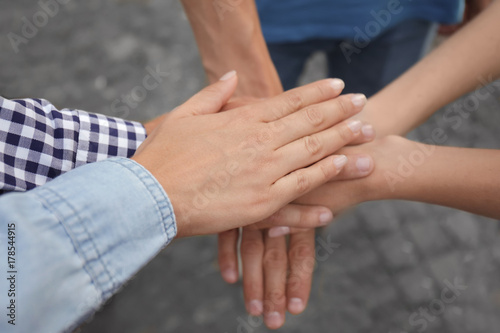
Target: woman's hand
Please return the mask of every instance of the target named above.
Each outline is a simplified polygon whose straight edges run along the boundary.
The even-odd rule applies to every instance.
[[[168,115],[140,147],[133,158],[149,170],[158,180],[169,196],[175,211],[179,236],[214,233],[253,223],[266,218],[289,202],[335,177],[346,162],[345,156],[330,156],[336,151],[353,141],[361,134],[362,123],[348,119],[360,112],[367,100],[361,95],[346,95],[338,97],[343,85],[337,80],[323,80],[257,103],[240,107],[224,112],[218,112],[229,99],[236,88],[237,80],[234,72],[217,83],[206,88]]]

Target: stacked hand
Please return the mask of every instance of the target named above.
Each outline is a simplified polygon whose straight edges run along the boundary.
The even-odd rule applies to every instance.
[[[175,211],[179,236],[214,233],[249,225],[266,219],[285,205],[337,176],[350,159],[343,155],[332,155],[341,148],[361,137],[362,123],[349,118],[361,111],[366,101],[363,95],[339,96],[344,84],[339,80],[323,80],[282,94],[264,101],[235,108],[225,112],[218,112],[227,103],[237,86],[237,78],[234,72],[225,76],[218,82],[206,88],[177,109],[153,123],[155,128],[138,150],[133,158],[148,169],[158,180],[169,196]],[[322,216],[327,211],[323,208],[311,207],[308,214]],[[271,218],[262,224],[276,225]]]
[[[326,207],[335,215],[352,206],[367,201],[398,197],[399,184],[393,183],[391,176],[398,177],[403,181],[399,171],[401,157],[407,158],[415,152],[432,152],[430,147],[396,136],[388,136],[366,144],[346,147],[337,152],[350,156],[351,161],[335,179],[321,186],[286,206],[269,218],[277,225],[295,225],[301,227],[291,231],[288,248],[284,236],[274,238],[269,236],[269,232],[256,230],[254,226],[245,227],[242,232],[241,250],[244,296],[248,312],[253,315],[264,314],[265,323],[270,328],[275,329],[284,324],[286,310],[293,314],[298,314],[305,309],[309,297],[316,252],[314,228],[303,228],[315,218],[307,215],[308,210],[319,205]],[[237,230],[232,230],[219,234],[219,263],[223,277],[229,283],[237,282],[237,254],[236,243],[238,235]],[[370,154],[369,160],[365,162],[366,154]],[[307,221],[302,225],[300,219]]]
[[[329,223],[333,217],[347,208],[364,201],[382,199],[393,190],[387,180],[386,171],[397,173],[398,156],[419,148],[408,140],[398,137],[389,137],[369,143],[374,137],[373,128],[350,118],[363,109],[365,98],[361,95],[340,95],[343,85],[340,80],[323,80],[267,100],[236,100],[228,103],[238,79],[232,74],[201,92],[172,112],[148,124],[146,128],[152,132],[133,158],[144,166],[157,178],[168,194],[175,211],[179,236],[219,232],[219,261],[222,274],[226,281],[232,283],[238,280],[237,247],[238,227],[243,227],[241,247],[244,295],[248,312],[254,315],[263,314],[268,328],[278,328],[283,324],[286,310],[296,315],[305,309],[309,296],[315,260],[314,228]],[[285,235],[291,232],[288,247]]]
[[[241,251],[244,297],[247,310],[252,315],[264,315],[266,325],[274,329],[280,327],[284,322],[285,310],[296,315],[305,309],[309,296],[315,259],[315,227],[327,225],[333,219],[332,210],[327,208],[331,203],[331,198],[322,197],[321,189],[313,190],[314,197],[303,205],[299,201],[287,205],[268,218],[258,223],[243,228],[241,234]],[[229,283],[235,283],[238,279],[237,243],[240,236],[239,230],[234,229],[219,234],[219,264],[223,278]],[[332,183],[366,177],[373,171],[372,158],[366,154],[349,154],[348,162],[336,177]],[[360,144],[370,141],[374,138],[374,132],[369,124],[357,129],[357,138],[349,144]],[[257,99],[247,98],[240,98],[225,105],[224,110],[229,110],[235,107],[256,103]],[[288,245],[284,235],[292,233]],[[344,203],[342,208],[346,208],[351,203]],[[339,196],[350,196],[339,192]],[[341,210],[335,209],[335,213]],[[338,204],[342,205],[341,199]]]

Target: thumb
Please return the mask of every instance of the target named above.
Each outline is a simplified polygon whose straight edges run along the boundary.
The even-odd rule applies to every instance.
[[[236,71],[231,71],[222,76],[218,82],[208,86],[192,97],[189,100],[174,111],[177,116],[191,116],[215,113],[219,112],[221,109],[228,101],[234,93],[238,83]]]

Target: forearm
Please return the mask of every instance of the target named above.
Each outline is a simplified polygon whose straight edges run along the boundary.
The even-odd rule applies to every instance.
[[[223,74],[231,70],[237,70],[240,80],[237,95],[246,95],[256,97],[267,97],[276,95],[282,91],[281,83],[268,52],[267,47],[261,32],[260,24],[254,0],[245,0],[220,3],[211,1],[189,0],[182,0],[185,11],[190,21],[198,46],[204,67],[210,83],[216,82]]]
[[[429,55],[384,89],[369,100],[364,117],[366,121],[374,125],[379,136],[384,136],[390,134],[404,134],[422,123],[437,110],[464,94],[482,86],[500,76],[500,64],[497,59],[500,51],[500,36],[498,32],[500,28],[500,2],[496,1],[476,19],[467,25]]]
[[[497,173],[500,168],[500,150],[473,149],[445,147],[426,145],[391,135],[367,144],[348,147],[338,152],[350,156],[361,154],[369,154],[374,158],[375,171],[365,178],[351,180],[330,182],[300,198],[297,203],[308,205],[322,205],[330,208],[335,215],[350,207],[363,202],[394,199],[416,201],[446,206],[471,212],[477,214],[500,219],[500,178]]]
[[[8,227],[14,230],[14,238],[10,239],[15,252],[15,262],[8,268],[6,259],[1,267],[4,272],[12,270],[15,282],[15,310],[8,320],[13,320],[19,332],[63,332],[75,327],[96,310],[143,266],[176,236],[176,226],[172,207],[165,193],[156,180],[142,167],[129,159],[119,158],[95,163],[78,168],[58,177],[54,181],[28,192],[7,194],[0,197],[0,237],[2,245],[0,252],[3,258],[7,258]],[[0,331],[7,332],[12,325],[3,319],[0,323]],[[0,283],[1,290],[8,290],[8,280],[2,279]]]
[[[29,190],[44,184],[48,181],[74,168],[85,164],[103,160],[109,157],[130,157],[145,138],[146,134],[145,129],[141,124],[123,119],[85,112],[81,110],[63,109],[59,110],[48,101],[36,99],[8,100],[0,96],[0,136],[4,142],[4,148],[0,153],[0,192],[21,191]]]
[[[370,180],[371,191],[363,192],[371,199],[399,199],[423,202],[455,208],[494,218],[500,218],[500,179],[497,174],[500,169],[500,150],[495,150],[443,147],[426,145],[406,140],[405,148],[400,150],[400,153],[384,157],[391,162],[384,161],[380,171],[378,170],[375,183]]]

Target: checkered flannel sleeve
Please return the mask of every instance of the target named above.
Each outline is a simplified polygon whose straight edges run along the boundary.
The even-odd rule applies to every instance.
[[[0,97],[0,194],[12,191],[24,191],[42,185],[61,174],[81,165],[106,159],[110,157],[131,157],[146,136],[145,128],[139,123],[133,122],[83,111],[66,109],[58,110],[46,100],[32,99],[10,100]]]

